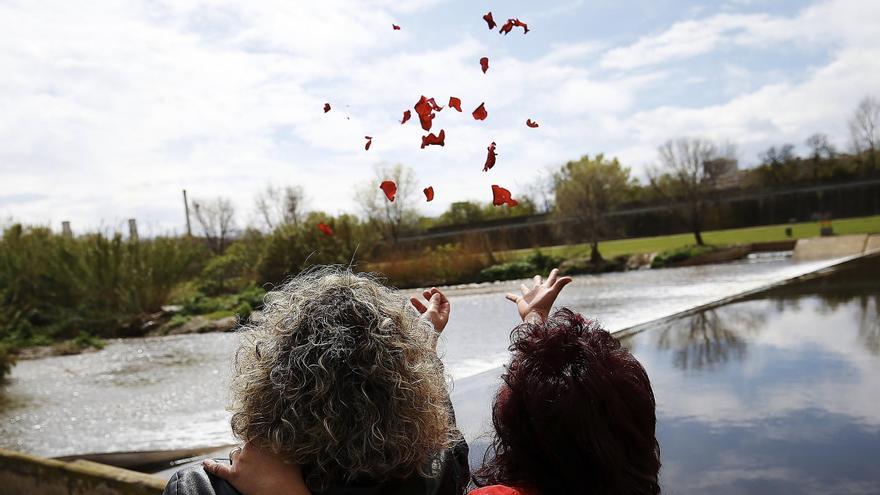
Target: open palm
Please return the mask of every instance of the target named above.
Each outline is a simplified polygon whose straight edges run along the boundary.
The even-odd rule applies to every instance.
[[[564,286],[572,282],[572,277],[558,277],[559,269],[553,269],[546,280],[542,282],[542,278],[539,274],[533,278],[534,286],[530,288],[524,284],[520,285],[521,295],[510,293],[506,294],[507,299],[517,304],[518,311],[523,321],[537,317],[542,321],[546,319],[556,299]]]

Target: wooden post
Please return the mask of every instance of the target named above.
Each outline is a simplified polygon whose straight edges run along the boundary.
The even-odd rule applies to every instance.
[[[183,197],[185,209],[187,236],[192,237],[189,209],[186,190],[184,188],[183,193]]]
[[[73,236],[70,221],[62,221],[62,235],[65,237],[71,238]]]
[[[128,219],[129,233],[129,239],[133,241],[138,241],[138,234],[136,220],[137,219],[131,218]]]

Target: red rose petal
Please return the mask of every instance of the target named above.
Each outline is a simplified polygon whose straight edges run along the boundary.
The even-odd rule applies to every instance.
[[[365,136],[365,138],[367,141],[365,145],[365,150],[369,150],[371,146],[372,141],[372,137],[370,136]]]
[[[530,119],[527,119],[526,124],[528,127],[533,128],[538,128],[539,126],[539,124],[535,122]]]
[[[409,110],[405,110],[403,114],[403,118],[400,123],[403,124],[407,122],[411,117],[411,111]]]
[[[488,29],[493,30],[497,25],[493,18],[491,11],[489,12],[483,16],[483,19],[487,22],[488,26]]]
[[[500,29],[500,33],[505,35],[509,33],[512,29],[514,25],[513,23],[513,19],[509,19]]]
[[[526,23],[522,22],[518,19],[513,19],[513,25],[517,27],[522,27],[524,32],[522,33],[526,35],[529,31],[528,26]]]
[[[492,185],[493,201],[493,206],[500,206],[505,204],[510,207],[514,207],[518,205],[518,201],[511,198],[511,194],[510,191],[504,188],[497,185]]]
[[[480,103],[482,104],[476,108],[472,113],[474,119],[477,120],[484,120],[486,119],[488,114],[484,106],[484,103]]]
[[[480,59],[480,63],[482,70],[484,74],[488,71],[489,65],[489,61],[488,57],[483,57]]]
[[[379,187],[384,193],[389,201],[394,201],[395,195],[397,191],[397,187],[395,183],[391,181],[386,180],[381,183]]]
[[[392,23],[393,30],[400,30],[400,26],[393,24]]]
[[[513,27],[522,27],[525,34],[529,32],[528,25],[518,19],[513,18],[507,20],[500,30],[500,34],[506,34],[510,33]]]
[[[329,112],[331,109],[331,107],[329,103],[325,103],[323,108],[325,113]]]
[[[492,142],[489,147],[487,147],[488,152],[486,160],[483,171],[485,172],[494,167],[496,160],[497,153],[495,151],[496,147],[496,143]]]
[[[426,197],[427,202],[433,201],[434,197],[434,190],[432,186],[426,187],[423,191]]]
[[[321,222],[317,224],[317,228],[326,235],[329,236],[333,236],[333,231],[331,227],[326,224],[322,222]]]
[[[458,112],[462,112],[461,105],[461,101],[459,98],[451,96],[449,100],[448,106],[458,111]]]
[[[429,105],[430,105],[431,109],[438,112],[442,110],[444,107],[438,105],[433,97],[426,100]]]
[[[421,147],[423,150],[426,146],[433,145],[445,146],[445,130],[441,129],[440,133],[437,135],[430,133],[427,135],[422,137],[422,142]]]
[[[419,118],[422,128],[426,131],[430,131],[432,125],[432,121],[435,115],[432,110],[437,107],[436,102],[432,103],[428,98],[422,95],[419,100],[414,106],[414,108]]]

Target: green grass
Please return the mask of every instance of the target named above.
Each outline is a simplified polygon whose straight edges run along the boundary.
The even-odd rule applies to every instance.
[[[786,227],[792,227],[794,239],[819,236],[820,227],[818,222],[803,222],[805,223],[787,224],[703,232],[704,241],[708,244],[717,245],[726,245],[776,241],[788,239],[784,231]],[[693,235],[689,233],[664,236],[625,239],[601,242],[599,248],[604,258],[609,259],[616,256],[650,252],[661,252],[694,244]],[[880,215],[875,216],[833,220],[832,224],[835,234],[841,235],[880,232]],[[589,244],[575,244],[541,248],[545,254],[566,259],[589,256]],[[502,258],[511,260],[524,258],[533,252],[533,248],[501,252]]]

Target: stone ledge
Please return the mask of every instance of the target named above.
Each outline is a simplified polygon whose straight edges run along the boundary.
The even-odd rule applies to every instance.
[[[161,495],[166,482],[158,477],[83,460],[68,462],[60,461],[3,449],[0,449],[0,493],[24,493],[38,495],[77,495],[84,494],[107,495]]]

